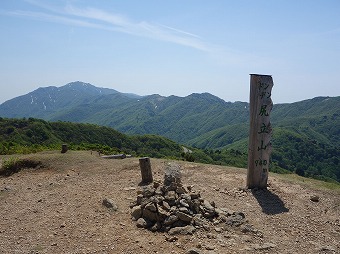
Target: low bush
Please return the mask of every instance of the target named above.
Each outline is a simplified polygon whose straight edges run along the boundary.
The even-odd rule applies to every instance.
[[[36,167],[41,165],[42,164],[40,161],[36,161],[31,159],[21,159],[13,157],[9,159],[4,161],[1,168],[0,169],[0,175],[7,176],[9,176],[20,171],[21,170],[25,168],[36,168]]]

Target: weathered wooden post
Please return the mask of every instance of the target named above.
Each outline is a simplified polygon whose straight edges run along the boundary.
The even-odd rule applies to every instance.
[[[68,145],[66,144],[62,144],[61,154],[62,153],[66,153],[68,150]]]
[[[258,188],[262,189],[267,188],[268,172],[270,155],[272,150],[271,143],[271,138],[272,130],[269,116],[273,105],[271,98],[271,92],[273,85],[273,81],[271,75],[266,75],[250,74],[250,128],[249,135],[248,158],[247,185],[248,188]]]
[[[152,172],[151,167],[150,158],[146,157],[145,157],[139,159],[139,163],[141,171],[142,181],[142,183],[149,183],[153,182]]]

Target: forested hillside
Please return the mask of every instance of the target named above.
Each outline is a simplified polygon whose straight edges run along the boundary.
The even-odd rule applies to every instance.
[[[123,153],[130,154],[134,156],[148,156],[156,158],[168,158],[214,164],[223,165],[228,165],[240,167],[246,167],[246,155],[232,150],[230,151],[219,152],[217,158],[214,152],[191,148],[189,150],[178,144],[164,137],[153,135],[129,135],[123,134],[111,128],[91,124],[87,124],[64,122],[47,122],[43,120],[31,118],[27,119],[10,119],[0,118],[0,154],[22,154],[36,152],[44,150],[60,150],[62,143],[67,143],[71,149],[78,150],[90,150],[97,151],[104,154],[112,154]]]
[[[210,163],[246,167],[246,160],[249,126],[249,105],[245,102],[227,102],[213,95],[207,93],[190,95],[185,97],[152,95],[143,97],[131,94],[123,94],[111,89],[98,88],[82,82],[74,82],[59,88],[53,87],[38,89],[26,95],[15,98],[0,105],[0,117],[36,117],[51,121],[63,121],[89,123],[76,128],[69,123],[54,122],[45,122],[47,130],[52,129],[51,136],[46,139],[36,136],[40,129],[19,129],[20,139],[16,137],[15,131],[11,137],[11,126],[5,128],[9,133],[1,129],[7,138],[3,139],[1,146],[4,152],[8,151],[8,138],[17,138],[13,142],[17,144],[26,145],[40,144],[47,145],[63,142],[100,144],[114,147],[138,154],[183,157],[181,147],[176,153],[160,151],[154,152],[149,151],[145,153],[140,149],[146,149],[139,136],[127,136],[120,133],[124,138],[121,145],[114,144],[106,137],[99,135],[99,139],[91,140],[89,133],[80,134],[91,126],[96,129],[93,124],[111,127],[123,133],[131,135],[150,135],[144,137],[153,138],[157,135],[164,136],[159,140],[165,140],[169,139],[181,144],[197,148],[190,154],[186,154],[186,159]],[[319,178],[340,180],[340,97],[317,97],[312,99],[286,104],[274,104],[271,116],[273,131],[273,142],[272,170],[277,171],[295,172],[299,174]],[[74,133],[67,136],[63,131],[78,129],[79,135]],[[71,126],[60,131],[58,126],[63,126],[68,124]],[[99,129],[105,133],[107,129]],[[25,131],[24,135],[20,131]]]
[[[180,157],[183,149],[181,146],[170,140],[162,137],[153,135],[135,136],[128,136],[108,127],[104,127],[91,124],[77,124],[66,122],[47,122],[43,120],[35,119],[31,118],[27,119],[6,119],[0,118],[0,154],[24,153],[37,151],[47,149],[60,149],[62,143],[68,143],[71,149],[80,149],[95,150],[102,153],[130,153],[134,155],[147,155],[155,157]]]
[[[213,95],[207,93],[190,95],[185,97],[152,95],[142,97],[134,95],[120,93],[111,89],[98,88],[82,82],[74,82],[59,88],[55,87],[41,88],[26,95],[15,98],[0,105],[0,117],[6,117],[10,118],[35,117],[50,121],[65,121],[97,124],[110,127],[127,134],[154,134],[163,136],[180,143],[197,146],[201,148],[222,148],[248,136],[249,111],[247,102],[227,102]],[[271,116],[273,127],[281,127],[293,129],[302,135],[319,142],[336,146],[340,146],[340,97],[318,97],[313,99],[287,104],[275,104]]]
[[[0,118],[0,154],[30,153],[50,149],[60,149],[62,143],[68,143],[71,149],[80,150],[91,150],[98,151],[104,154],[127,153],[136,156],[148,156],[158,158],[168,158],[221,165],[226,165],[247,168],[247,140],[243,139],[223,149],[203,149],[188,147],[184,150],[183,146],[163,137],[154,135],[127,135],[110,128],[91,124],[79,124],[67,122],[48,122],[37,119],[8,119]],[[271,171],[285,173],[294,171],[300,175],[318,178],[324,180],[340,181],[339,161],[340,153],[339,149],[310,140],[306,140],[293,131],[289,131],[283,128],[276,128],[273,139],[273,145],[274,149],[272,159]]]

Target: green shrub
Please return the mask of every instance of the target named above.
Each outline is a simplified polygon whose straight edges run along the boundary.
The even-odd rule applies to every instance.
[[[41,165],[41,162],[30,159],[20,159],[15,157],[11,157],[10,159],[4,161],[0,170],[0,175],[9,176],[20,171],[21,169],[26,168],[35,168],[40,165]]]

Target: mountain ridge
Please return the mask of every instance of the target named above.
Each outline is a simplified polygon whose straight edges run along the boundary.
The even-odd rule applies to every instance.
[[[0,116],[12,118],[33,117],[51,121],[66,121],[90,123],[108,126],[128,134],[155,134],[164,136],[178,142],[198,146],[202,148],[221,148],[241,139],[248,135],[245,127],[237,127],[249,123],[249,102],[227,102],[214,95],[207,93],[194,93],[184,97],[174,96],[163,96],[156,94],[140,97],[136,95],[121,93],[113,89],[99,88],[87,83],[78,81],[69,83],[59,88],[55,87],[39,88],[25,95],[14,98],[0,105]],[[319,97],[294,103],[274,104],[271,119],[273,126],[295,128],[297,132],[306,132],[310,136],[312,132],[322,133],[319,141],[329,142],[335,145],[340,145],[339,134],[337,130],[340,113],[340,97]],[[225,133],[233,132],[230,126],[240,130],[234,133],[238,138],[229,137],[223,141],[213,142],[221,137],[225,137]],[[337,137],[331,139],[332,135]]]
[[[14,118],[33,117],[55,122],[59,121],[70,122],[87,123],[110,127],[125,134],[140,135],[149,134],[163,136],[180,144],[203,149],[211,158],[205,162],[226,163],[221,158],[221,153],[228,153],[237,150],[243,154],[247,154],[247,149],[249,126],[249,104],[245,102],[228,102],[208,93],[194,93],[185,97],[173,96],[163,96],[156,94],[140,97],[136,97],[110,90],[105,94],[99,92],[96,88],[79,83],[74,86],[68,86],[64,87],[68,92],[60,103],[57,108],[53,109],[45,102],[54,99],[48,91],[56,88],[38,89],[38,93],[43,94],[42,99],[32,100],[37,90],[23,97],[18,97],[5,104],[0,104],[0,117]],[[272,144],[273,142],[272,164],[274,168],[297,172],[301,175],[316,177],[320,176],[339,181],[340,177],[339,163],[340,159],[340,97],[320,97],[293,103],[274,104],[271,116],[273,131]],[[96,89],[89,95],[79,91],[87,88]],[[13,108],[7,106],[14,103]]]

